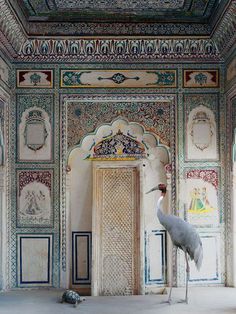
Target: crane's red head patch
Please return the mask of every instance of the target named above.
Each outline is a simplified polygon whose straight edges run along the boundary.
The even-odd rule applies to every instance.
[[[163,193],[166,193],[166,185],[161,183],[161,184],[158,185],[158,189]]]

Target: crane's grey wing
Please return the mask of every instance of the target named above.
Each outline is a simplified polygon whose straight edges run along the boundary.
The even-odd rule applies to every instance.
[[[184,251],[188,253],[190,257],[194,261],[197,268],[200,269],[202,262],[203,256],[202,243],[199,235],[196,229],[192,225],[176,216],[170,215],[165,218],[163,225],[169,233],[172,240],[173,244],[180,248]]]

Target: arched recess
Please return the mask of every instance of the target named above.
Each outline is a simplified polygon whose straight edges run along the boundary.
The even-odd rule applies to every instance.
[[[166,232],[156,218],[155,208],[157,193],[147,194],[144,193],[161,182],[168,184],[169,198],[166,203],[166,208],[170,208],[171,199],[170,148],[162,144],[156,134],[146,131],[143,126],[135,122],[130,122],[126,119],[118,117],[110,123],[103,124],[92,133],[88,134],[80,141],[80,145],[73,147],[70,152],[67,164],[67,205],[69,209],[67,237],[67,247],[72,249],[70,262],[67,255],[67,261],[70,265],[69,286],[87,294],[91,289],[93,295],[108,294],[142,294],[161,290],[169,281],[169,271],[172,263],[170,246],[167,242]],[[99,216],[105,215],[98,204],[101,197],[100,186],[115,184],[104,193],[109,195],[103,202],[107,202],[112,198],[116,198],[115,203],[119,204],[124,201],[125,195],[130,186],[128,182],[134,182],[137,189],[135,193],[137,212],[135,228],[134,232],[136,239],[131,239],[136,246],[136,271],[131,277],[119,271],[115,278],[105,274],[103,280],[99,274],[104,272],[104,268],[100,268],[100,263],[106,265],[106,269],[111,268],[112,263],[117,264],[112,272],[113,276],[116,268],[128,268],[124,261],[133,258],[125,254],[118,256],[109,244],[104,246],[104,238],[101,234],[106,225],[106,220],[103,225]],[[110,224],[110,237],[115,236],[114,243],[119,235],[118,243],[125,242],[126,238],[121,236],[122,230],[126,232],[125,218],[112,216],[113,220],[118,219],[123,220],[121,228],[116,224]],[[136,283],[134,290],[122,289],[133,279]],[[103,261],[101,247],[109,251]],[[111,277],[114,283],[119,282],[121,286],[117,287],[111,284]],[[122,191],[123,197],[113,191]],[[111,229],[117,229],[115,235]],[[110,178],[104,182],[106,176]],[[132,196],[134,191],[130,187]],[[102,181],[99,176],[103,176]],[[126,195],[130,199],[130,194]]]

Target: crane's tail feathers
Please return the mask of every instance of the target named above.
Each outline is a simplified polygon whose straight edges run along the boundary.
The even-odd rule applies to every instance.
[[[203,256],[203,252],[202,245],[201,242],[195,250],[194,253],[194,261],[196,266],[199,271],[202,264]]]

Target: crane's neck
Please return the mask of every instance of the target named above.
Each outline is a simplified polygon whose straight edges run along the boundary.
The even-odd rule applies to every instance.
[[[163,224],[165,221],[165,217],[167,216],[163,213],[162,209],[163,199],[165,195],[165,193],[162,193],[159,199],[158,200],[156,210],[157,216],[161,224]]]

